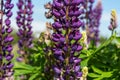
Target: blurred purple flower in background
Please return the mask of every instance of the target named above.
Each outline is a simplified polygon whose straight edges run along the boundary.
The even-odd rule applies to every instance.
[[[4,1],[6,0],[1,0],[0,3],[1,7],[0,5],[0,80],[4,80],[7,76],[8,80],[13,74],[13,68],[12,70],[13,66],[13,62],[12,64],[11,61],[14,55],[13,56],[12,51],[13,49],[11,44],[14,39],[13,38],[10,33],[12,32],[12,29],[10,23],[11,25],[11,21],[10,19],[13,14],[11,10],[14,6],[11,2],[11,0],[8,0]]]
[[[95,44],[96,46],[99,41],[99,29],[100,21],[102,13],[102,7],[101,0],[98,0],[98,1],[97,5],[93,8],[93,6],[94,0],[86,0],[85,2],[84,0],[83,9],[84,7],[84,12],[82,17],[80,18],[82,19],[86,19],[84,21],[86,25],[82,28],[85,29],[86,29],[88,42],[89,44],[92,40]]]
[[[18,30],[17,34],[19,38],[18,44],[19,48],[18,52],[20,55],[20,57],[16,59],[19,61],[23,60],[25,60],[21,58],[25,58],[25,55],[23,55],[28,53],[24,50],[27,48],[32,48],[33,46],[32,39],[33,41],[32,32],[33,34],[32,29],[32,28],[31,24],[33,20],[32,16],[33,12],[32,10],[33,6],[31,0],[18,0],[17,6],[19,10],[17,13],[16,22],[19,29]]]

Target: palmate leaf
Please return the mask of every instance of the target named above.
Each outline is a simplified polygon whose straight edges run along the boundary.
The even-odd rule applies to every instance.
[[[110,72],[104,72],[101,74],[102,75],[97,78],[93,79],[94,80],[101,80],[105,78],[110,78],[112,75],[112,71]]]
[[[17,62],[15,62],[14,68],[15,72],[14,75],[16,76],[26,74],[34,73],[36,71],[35,68],[29,65],[23,63]]]
[[[113,71],[109,71],[111,72],[102,72],[101,74],[93,73],[89,73],[88,76],[94,78],[93,80],[101,80],[105,78],[110,78],[113,74],[112,75]]]
[[[113,74],[114,71],[111,71],[105,72],[101,70],[94,66],[91,66],[92,70],[93,68],[94,73],[89,73],[88,76],[96,79],[92,79],[95,80],[101,80],[105,78],[110,78]]]
[[[99,74],[102,74],[103,72],[103,71],[99,69],[94,66],[92,66],[93,71]]]
[[[82,50],[80,56],[78,57],[82,59],[80,66],[83,67],[88,66],[88,62],[90,59],[91,54],[92,56],[93,50]]]
[[[79,66],[83,67],[88,66],[88,62],[90,58],[87,58],[81,61],[81,65]]]
[[[112,75],[113,71],[109,71],[111,72],[103,72],[101,76],[104,78],[108,78],[112,76],[113,74]]]
[[[34,48],[31,49],[32,53],[33,54],[31,54],[29,59],[31,59],[32,63],[31,62],[32,66],[44,66],[45,62],[46,62],[45,55],[45,51],[44,50],[47,45],[45,44],[47,43],[41,42],[35,42],[34,45],[35,45]]]
[[[87,57],[87,55],[85,54],[80,54],[80,58],[82,58],[82,59]]]
[[[92,67],[92,68],[95,73],[89,73],[88,76],[96,79],[92,79],[95,80],[101,80],[105,78],[109,78],[113,75],[113,71],[104,72],[97,68],[93,66]]]
[[[30,80],[35,80],[40,74],[41,73],[36,73],[32,75],[29,79]]]
[[[32,71],[28,70],[23,70],[17,69],[19,70],[15,70],[14,76],[18,76],[28,74],[32,74],[34,72],[31,70]]]
[[[101,76],[101,75],[94,73],[89,73],[88,76],[93,78],[97,78]]]
[[[35,70],[35,68],[31,66],[21,62],[15,62],[14,64],[14,68],[15,70],[20,69],[31,70]]]
[[[86,54],[86,57],[90,56],[92,54],[93,50],[82,50],[81,52],[82,54],[80,54],[80,58],[83,53],[85,56]]]

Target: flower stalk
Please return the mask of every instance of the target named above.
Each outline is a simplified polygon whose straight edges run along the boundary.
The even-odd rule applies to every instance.
[[[52,37],[53,47],[51,49],[53,53],[55,63],[54,61],[53,65],[54,77],[55,79],[64,80],[71,80],[80,79],[81,75],[82,77],[82,72],[80,72],[80,63],[81,59],[77,57],[80,55],[80,51],[82,50],[82,46],[77,42],[81,39],[82,35],[79,29],[83,24],[79,19],[78,17],[82,14],[82,10],[81,10],[79,5],[83,3],[83,1],[81,0],[71,0],[73,1],[67,0],[63,0],[59,1],[57,0],[53,0],[52,7],[52,14],[54,18],[54,23],[52,25],[53,29],[53,33],[51,37]]]
[[[17,13],[18,14],[16,18],[17,25],[19,29],[17,33],[17,34],[19,37],[18,45],[19,47],[18,54],[20,54],[20,56],[16,59],[21,62],[22,61],[26,63],[28,62],[27,58],[28,52],[27,53],[26,49],[34,47],[33,46],[32,39],[33,41],[32,32],[32,28],[31,24],[33,20],[32,16],[33,12],[32,10],[33,6],[31,0],[18,0],[17,6],[19,10]]]
[[[13,69],[12,71],[13,65],[11,61],[14,55],[13,56],[12,51],[13,49],[11,44],[13,40],[13,37],[11,35],[12,29],[10,23],[11,25],[10,17],[11,19],[12,14],[11,10],[13,7],[14,6],[11,2],[11,0],[5,0],[7,1],[1,0],[0,3],[0,80],[4,80],[7,76],[8,80],[13,74]]]
[[[99,43],[99,28],[100,22],[102,11],[102,9],[101,0],[99,0],[96,6],[95,7],[94,9],[93,6],[94,0],[87,0],[85,1],[84,1],[83,5],[84,11],[83,15],[84,13],[85,15],[81,17],[85,23],[85,27],[87,35],[88,41],[87,39],[88,43],[88,44],[92,43],[94,47],[95,46]]]

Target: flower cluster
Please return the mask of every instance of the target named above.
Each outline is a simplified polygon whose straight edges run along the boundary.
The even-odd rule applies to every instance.
[[[117,26],[117,17],[116,10],[112,10],[111,13],[111,21],[109,26],[109,30],[113,31]]]
[[[102,11],[102,8],[101,1],[99,0],[96,6],[95,7],[95,8],[92,7],[94,2],[94,0],[89,0],[83,3],[85,4],[83,5],[85,9],[84,13],[85,12],[86,25],[86,29],[88,41],[88,44],[91,40],[97,42],[94,44],[97,44],[99,40],[99,28]]]
[[[86,80],[87,79],[88,71],[88,66],[87,68],[86,66],[82,68],[82,74],[83,72],[81,80]]]
[[[11,20],[10,19],[13,14],[11,10],[13,7],[14,6],[11,2],[11,0],[5,0],[7,1],[1,0],[0,19],[0,80],[3,80],[7,77],[8,78],[12,76],[13,72],[12,67],[13,69],[13,63],[12,65],[11,61],[14,55],[12,53],[13,48],[12,47],[11,42],[14,40],[10,33],[12,32],[12,29],[10,25],[11,24]],[[3,19],[4,18],[6,19]],[[6,24],[3,24],[4,23]]]
[[[91,12],[92,14],[92,11],[94,0],[84,0],[84,2],[83,2],[81,7],[83,11],[83,13],[80,17],[81,21],[82,19],[85,25],[83,26],[82,27],[83,30],[85,30],[88,26],[91,19],[89,15]]]
[[[18,61],[21,61],[22,60],[22,56],[23,58],[25,53],[26,53],[25,49],[27,48],[31,48],[33,46],[32,41],[33,40],[32,33],[32,28],[31,24],[33,20],[32,16],[33,12],[32,10],[33,6],[31,0],[18,0],[17,6],[19,10],[17,13],[17,15],[16,19],[17,25],[19,29],[17,33],[17,34],[19,37],[18,45],[19,47],[18,53],[22,55],[18,58]]]
[[[82,72],[80,72],[80,65],[81,59],[77,57],[80,55],[80,51],[82,50],[82,46],[77,42],[81,39],[82,35],[79,30],[79,29],[83,24],[79,19],[78,17],[82,14],[83,11],[81,10],[79,5],[85,1],[83,0],[53,0],[52,7],[52,12],[54,19],[54,23],[52,25],[53,28],[52,41],[54,45],[53,44],[52,50],[55,60],[53,67],[54,75],[55,80],[57,79],[60,80],[74,80],[78,79],[82,76]]]
[[[93,10],[91,14],[89,15],[91,19],[90,21],[89,28],[89,32],[88,30],[89,33],[87,34],[93,34],[91,35],[88,36],[90,42],[90,40],[96,41],[95,42],[96,45],[99,41],[99,28],[101,16],[102,12],[102,8],[101,1],[99,1],[96,6]]]

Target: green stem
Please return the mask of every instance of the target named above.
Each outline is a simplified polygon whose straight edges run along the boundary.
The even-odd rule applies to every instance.
[[[114,28],[111,33],[112,36],[114,32]]]
[[[70,29],[69,27],[66,31],[65,36],[66,40],[65,38],[66,42],[67,47],[68,45],[68,50],[66,54],[65,52],[66,57],[65,62],[67,67],[69,64],[70,53],[69,46],[69,41],[68,37],[70,33]],[[68,17],[69,10],[69,6],[67,6],[66,11],[66,20],[69,20],[69,15]],[[66,80],[69,80],[69,76],[66,76]]]
[[[91,56],[93,56],[94,55],[105,47],[110,43],[111,43],[116,36],[114,35],[112,35],[112,36],[99,47],[95,50]]]

